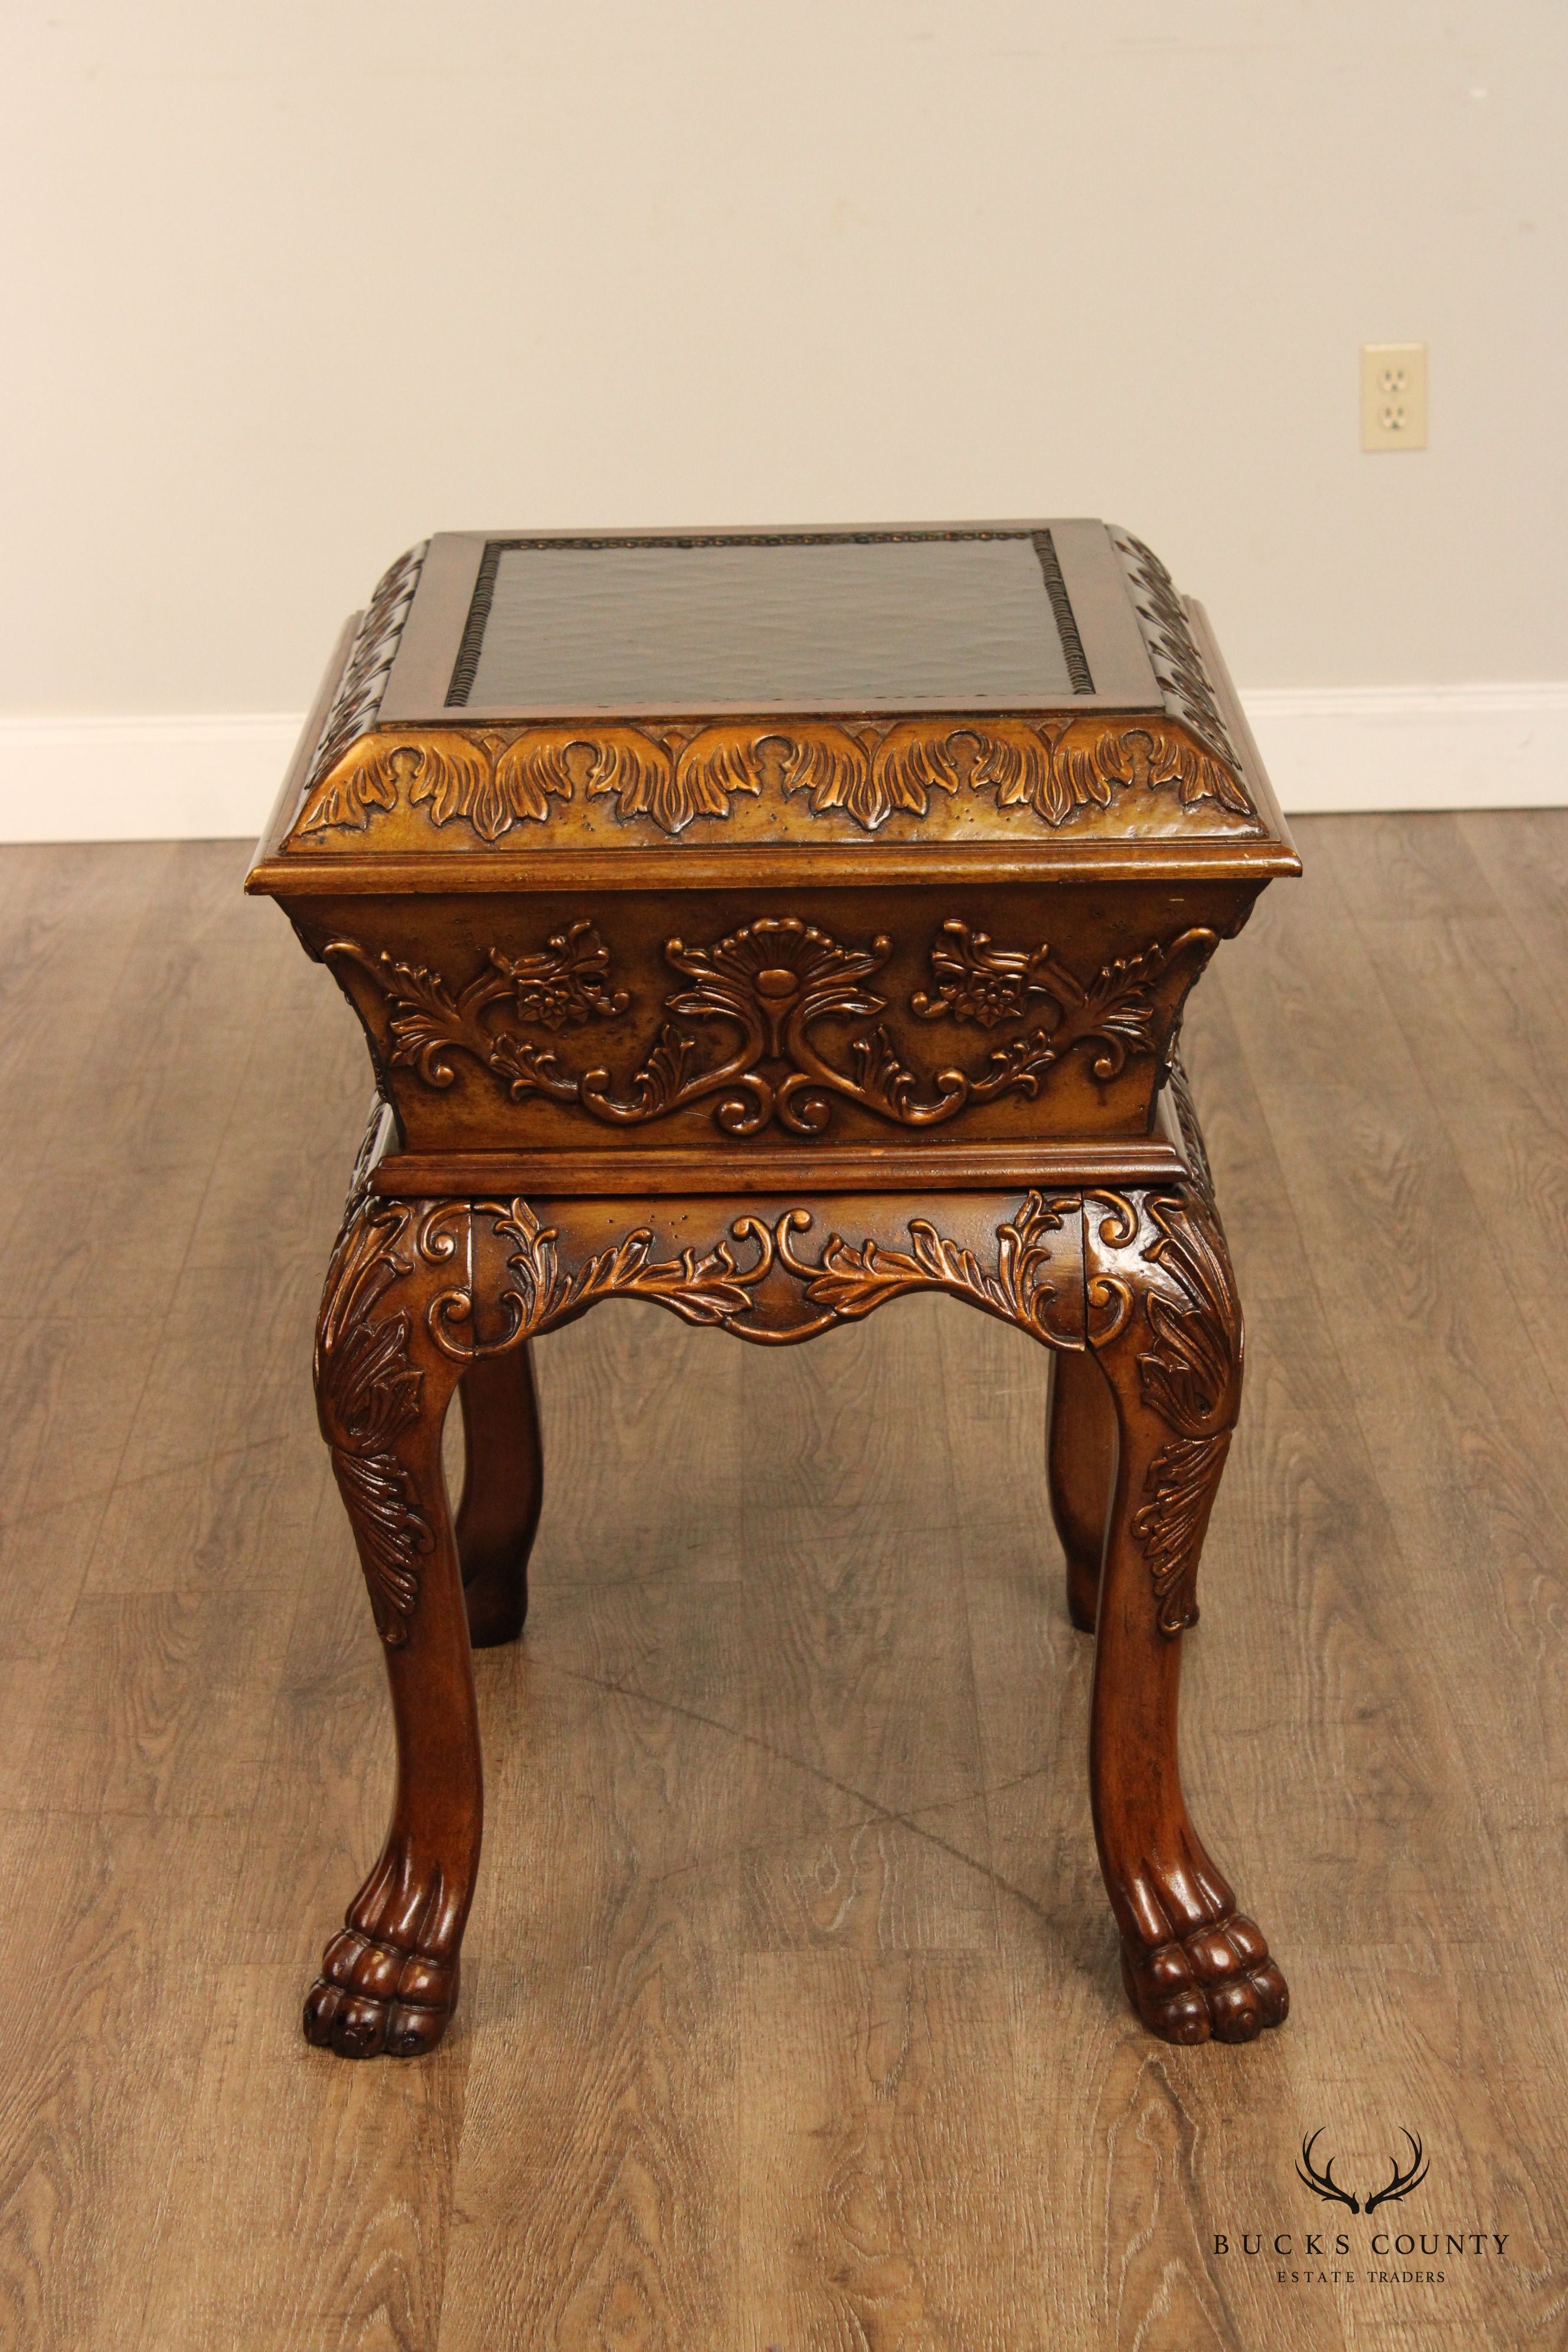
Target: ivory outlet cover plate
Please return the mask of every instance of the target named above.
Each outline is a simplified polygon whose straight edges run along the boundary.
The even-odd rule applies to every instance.
[[[1427,348],[1424,342],[1365,344],[1361,347],[1361,392],[1362,450],[1368,452],[1424,449],[1427,444]]]

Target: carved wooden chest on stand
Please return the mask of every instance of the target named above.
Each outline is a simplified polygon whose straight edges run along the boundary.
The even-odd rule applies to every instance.
[[[744,535],[440,535],[399,561],[344,634],[247,887],[275,897],[363,1022],[379,1089],[323,1296],[315,1360],[320,1412],[387,1654],[400,1755],[394,1822],[305,2006],[309,2037],[354,2057],[432,2048],[451,2014],[479,1842],[481,1784],[469,1647],[519,1634],[542,1475],[528,1344],[605,1299],[652,1299],[689,1321],[768,1345],[807,1339],[911,1291],[941,1291],[1013,1324],[1051,1351],[1048,1478],[1076,1622],[1097,1638],[1089,1768],[1097,1836],[1130,1995],[1148,2027],[1171,2041],[1247,2040],[1286,2013],[1285,1981],[1188,1820],[1176,1766],[1178,1635],[1194,1620],[1197,1558],[1238,1409],[1243,1335],[1232,1273],[1175,1042],[1186,992],[1268,879],[1300,870],[1204,617],[1141,542],[1095,521]],[[441,1425],[458,1392],[469,1468],[454,1524],[440,1465]]]

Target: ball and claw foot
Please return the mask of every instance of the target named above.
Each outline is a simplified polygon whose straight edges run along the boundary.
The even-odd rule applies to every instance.
[[[1211,2039],[1237,2043],[1253,2041],[1264,2029],[1279,2024],[1289,2012],[1289,1990],[1258,1927],[1245,1916],[1231,1911],[1214,1923],[1152,1948],[1121,1948],[1121,1971],[1127,1993],[1147,2030],[1173,2043],[1197,2044]]]
[[[348,1927],[339,1932],[325,1948],[321,1972],[307,1997],[302,2019],[307,2041],[351,2058],[420,2056],[434,2049],[441,2040],[458,2000],[458,1963],[395,1946]]]

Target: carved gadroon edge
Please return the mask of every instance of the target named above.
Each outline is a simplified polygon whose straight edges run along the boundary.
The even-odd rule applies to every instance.
[[[1148,653],[1169,714],[1196,738],[1229,779],[1237,799],[1222,804],[1247,810],[1252,806],[1241,782],[1241,762],[1219,709],[1217,697],[1171,574],[1152,550],[1130,533],[1115,529],[1110,534],[1128,578]]]
[[[1198,1556],[1239,1410],[1243,1347],[1241,1313],[1224,1236],[1207,1194],[1197,1182],[1184,1190],[1087,1195],[1084,1217],[1089,1343],[1096,1351],[1132,1350],[1142,1401],[1174,1433],[1151,1460],[1132,1530],[1146,1555],[1157,1598],[1159,1631],[1172,1638],[1198,1620],[1195,1588]]]
[[[332,718],[289,840],[300,848],[321,846],[328,835],[367,831],[378,813],[421,807],[436,829],[455,825],[491,845],[522,824],[543,824],[564,803],[610,801],[616,817],[678,836],[696,819],[727,819],[734,796],[797,801],[815,816],[840,817],[873,833],[895,812],[926,819],[937,794],[991,793],[1000,812],[1021,812],[1058,831],[1110,808],[1120,793],[1167,792],[1184,815],[1209,802],[1248,831],[1263,831],[1216,714],[1193,700],[1205,730],[1197,740],[1185,709],[1170,718],[1019,718],[756,721],[704,726],[554,725],[515,729],[380,730],[359,711],[373,689],[377,706],[391,653],[355,699]]]
[[[374,728],[387,679],[418,582],[428,542],[422,541],[391,565],[377,584],[357,632],[334,698],[329,709],[306,780],[306,811],[335,809],[339,804],[331,775],[356,742]],[[346,821],[335,815],[323,820],[329,823]]]
[[[1117,1078],[1131,1057],[1160,1055],[1186,990],[1217,941],[1213,930],[1196,927],[1079,980],[1043,943],[1035,950],[1003,948],[957,919],[944,922],[930,952],[932,988],[914,993],[910,1010],[921,1023],[1019,1026],[976,1067],[916,1072],[900,1060],[880,1019],[889,1003],[867,986],[893,951],[885,935],[855,946],[796,918],[762,919],[704,948],[668,939],[664,960],[686,983],[663,997],[661,1027],[629,1075],[617,1080],[606,1066],[568,1069],[555,1048],[521,1034],[531,1026],[556,1034],[620,1019],[631,999],[611,984],[609,952],[593,924],[580,920],[537,953],[513,958],[492,947],[475,974],[454,985],[440,972],[340,938],[325,946],[324,960],[342,980],[355,973],[372,984],[387,1007],[384,1063],[437,1090],[454,1084],[458,1055],[484,1068],[515,1103],[535,1096],[573,1107],[601,1125],[636,1127],[713,1097],[713,1123],[724,1136],[752,1138],[773,1121],[795,1136],[821,1137],[839,1099],[902,1128],[932,1128],[1011,1092],[1035,1098],[1047,1076],[1076,1050],[1087,1050],[1097,1082]],[[837,1047],[815,1034],[820,1024],[861,1023]],[[716,1056],[702,1042],[718,1034]]]

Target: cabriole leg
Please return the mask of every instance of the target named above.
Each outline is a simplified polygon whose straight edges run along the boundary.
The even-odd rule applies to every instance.
[[[355,1537],[386,1659],[398,1748],[393,1818],[380,1858],[349,1908],[344,1928],[330,1941],[303,2012],[307,2039],[352,2058],[418,2055],[438,2043],[458,1999],[459,1951],[481,1843],[482,1792],[477,1714],[461,1574],[441,1464],[441,1430],[459,1368],[431,1339],[430,1307],[449,1284],[455,1234],[468,1213],[448,1203],[371,1202],[352,1215],[332,1258],[318,1331],[315,1377],[321,1422]]]
[[[1170,2042],[1247,2041],[1286,2015],[1289,1992],[1258,1927],[1237,1909],[1235,1895],[1192,1826],[1181,1785],[1176,1741],[1181,1632],[1196,1619],[1194,1591],[1199,1553],[1240,1403],[1242,1328],[1227,1251],[1212,1203],[1194,1187],[1175,1191],[1089,1197],[1085,1206],[1090,1345],[1113,1402],[1119,1454],[1100,1592],[1090,1744],[1090,1783],[1101,1868],[1121,1935],[1123,1977],[1131,1998],[1148,2029]]]
[[[1053,1519],[1066,1556],[1068,1607],[1072,1624],[1085,1632],[1094,1631],[1100,1571],[1115,1466],[1117,1436],[1114,1407],[1100,1370],[1088,1353],[1063,1350],[1053,1355],[1047,1439],[1048,1485]]]
[[[465,1438],[465,1476],[456,1526],[471,1644],[478,1649],[511,1641],[521,1632],[528,1607],[527,1566],[542,1506],[543,1463],[530,1349],[521,1343],[505,1353],[472,1362],[463,1373],[459,1391]]]

